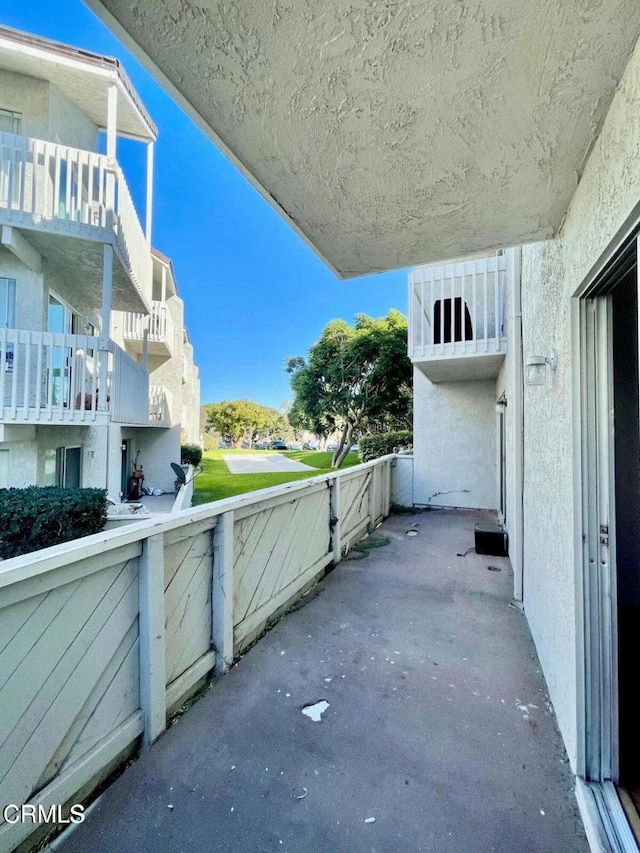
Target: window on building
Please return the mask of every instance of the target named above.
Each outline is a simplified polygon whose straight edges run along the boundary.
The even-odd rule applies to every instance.
[[[15,328],[15,309],[16,287],[16,281],[12,279],[0,277],[0,328]]]
[[[81,447],[60,447],[53,449],[44,449],[44,467],[42,481],[42,485],[49,486],[63,486],[67,488],[79,488],[81,483]]]
[[[46,449],[44,452],[44,467],[42,485],[47,486],[54,486],[59,485],[58,470],[59,455],[57,449]]]
[[[21,127],[22,115],[18,112],[0,108],[0,132],[4,132],[16,134],[21,134]]]

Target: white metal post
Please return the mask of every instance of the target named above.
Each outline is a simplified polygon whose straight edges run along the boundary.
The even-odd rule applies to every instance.
[[[139,649],[140,671],[140,700],[144,718],[143,746],[149,747],[166,728],[166,676],[165,651],[164,552],[163,533],[158,533],[147,538],[143,543],[143,551],[139,561]]]
[[[218,676],[224,674],[233,663],[234,645],[233,623],[234,619],[233,607],[234,593],[234,558],[233,551],[234,529],[234,513],[230,511],[219,516],[213,535],[214,539],[212,590],[212,640],[215,653],[214,675]]]
[[[391,460],[387,460],[384,464],[383,491],[383,515],[386,519],[390,513],[391,499]]]
[[[147,145],[147,158],[146,181],[146,203],[145,212],[146,216],[145,233],[147,243],[150,248],[151,244],[152,222],[153,187],[154,171],[154,143],[150,141]]]
[[[110,165],[115,170],[116,164],[117,115],[117,110],[118,92],[116,84],[112,83],[109,87],[108,93],[107,114],[107,136],[106,155]],[[106,176],[106,200],[107,216],[113,217],[115,202],[115,172],[109,169]]]
[[[341,549],[342,548],[341,541],[340,504],[340,481],[339,477],[335,477],[331,482],[330,501],[330,509],[331,539],[333,555],[333,563],[336,564],[340,562],[342,558]]]
[[[142,348],[142,365],[145,370],[148,371],[148,337],[149,335],[148,328],[143,329]]]
[[[113,247],[106,242],[103,246],[103,267],[102,290],[102,317],[101,332],[100,336],[102,344],[109,341],[110,335],[110,331],[112,299],[113,259]]]
[[[379,471],[378,466],[375,466],[370,469],[368,487],[367,485],[368,513],[369,519],[367,529],[370,534],[375,528],[375,495],[376,491],[375,487],[377,478],[382,472]],[[382,487],[382,482],[380,482],[380,486]]]
[[[98,350],[98,380],[103,393],[98,396],[96,408],[102,411],[108,409],[108,402],[107,397],[108,393],[111,313],[112,295],[113,260],[113,247],[106,242],[103,246],[103,270],[102,293],[102,319]]]

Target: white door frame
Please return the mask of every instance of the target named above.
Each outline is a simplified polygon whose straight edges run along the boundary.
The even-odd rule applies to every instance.
[[[612,332],[611,296],[605,295],[582,299],[580,304],[582,367],[582,390],[583,408],[580,420],[582,435],[582,531],[583,592],[584,598],[584,743],[583,776],[589,782],[616,781],[618,776],[617,731],[617,642],[615,556],[615,513],[614,500],[612,368],[611,348]]]
[[[595,849],[609,849],[615,853],[637,853],[638,847],[613,783],[618,779],[617,592],[616,588],[613,436],[612,317],[611,299],[600,286],[606,272],[614,267],[626,247],[634,249],[639,260],[640,205],[638,205],[606,248],[573,297],[572,304],[574,447],[574,519],[576,567],[577,721],[578,741],[576,793],[588,836]]]

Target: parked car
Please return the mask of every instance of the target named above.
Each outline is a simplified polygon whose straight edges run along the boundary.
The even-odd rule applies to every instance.
[[[257,450],[265,450],[268,448],[267,447],[266,443],[262,442],[258,442],[254,444],[254,449]]]
[[[335,443],[331,443],[326,446],[326,450],[335,452],[338,448],[338,445]]]
[[[307,441],[302,446],[304,450],[318,451],[318,445],[316,441]]]
[[[241,444],[241,449],[250,449],[250,443],[247,441],[243,441]]]
[[[275,450],[288,450],[288,446],[284,441],[280,440],[276,440],[271,442],[270,449]]]
[[[358,452],[359,450],[359,445],[357,444],[353,444],[350,449],[350,452]]]
[[[218,449],[227,449],[227,446],[225,442],[223,441],[219,441],[218,445]]]
[[[289,450],[294,451],[299,451],[302,449],[301,445],[297,444],[290,444],[288,448]]]

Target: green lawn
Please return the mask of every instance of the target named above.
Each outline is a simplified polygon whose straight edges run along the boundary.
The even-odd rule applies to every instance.
[[[217,500],[252,491],[331,472],[331,465],[332,452],[306,451],[292,451],[282,453],[287,457],[311,466],[316,470],[308,472],[293,472],[250,474],[231,474],[223,459],[226,454],[264,455],[270,451],[235,450],[206,450],[201,463],[205,471],[196,478],[194,484],[195,488],[193,500],[194,505]],[[360,458],[358,453],[352,452],[347,457],[341,468],[359,464]]]

